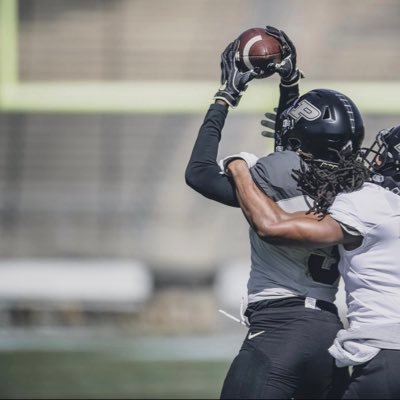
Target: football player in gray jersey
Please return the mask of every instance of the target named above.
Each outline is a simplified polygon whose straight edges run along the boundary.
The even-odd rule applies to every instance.
[[[353,366],[353,371],[349,385],[342,398],[347,399],[400,399],[400,382],[397,375],[400,365],[400,272],[399,268],[400,250],[400,141],[400,127],[382,130],[371,147],[363,151],[361,160],[351,152],[352,143],[345,144],[335,141],[330,144],[330,152],[326,151],[324,140],[329,140],[330,132],[319,129],[319,140],[310,129],[314,123],[306,120],[311,114],[305,114],[298,120],[290,107],[280,116],[290,120],[284,133],[285,140],[295,140],[304,162],[301,168],[295,172],[300,188],[314,200],[308,213],[288,213],[256,186],[244,160],[234,160],[227,167],[235,181],[240,204],[247,219],[263,240],[275,244],[311,246],[324,246],[339,245],[340,255],[339,269],[344,279],[348,310],[349,328],[339,331],[329,350],[339,367]],[[309,107],[324,110],[319,107],[320,98],[304,95]],[[353,130],[356,125],[354,109],[349,102],[347,119]],[[361,162],[367,162],[369,169]]]
[[[266,399],[289,398],[339,398],[346,383],[347,374],[345,369],[340,369],[335,386],[333,382],[336,372],[333,359],[327,351],[341,325],[334,302],[339,276],[337,268],[338,260],[337,247],[304,249],[300,246],[292,247],[280,246],[261,240],[256,231],[250,227],[251,271],[248,283],[248,306],[245,314],[250,322],[249,331],[239,353],[230,367],[222,389],[221,398],[255,398]],[[238,70],[235,61],[235,54],[239,42],[235,41],[229,45],[222,55],[222,86],[215,96],[215,103],[210,106],[199,132],[185,175],[187,184],[206,197],[226,205],[240,207],[232,177],[222,173],[217,161],[218,146],[229,106],[237,106],[247,83],[257,75],[255,71],[243,73]],[[259,159],[247,153],[241,153],[222,160],[221,164],[223,172],[237,158],[244,159],[251,170],[253,182],[266,194],[270,196],[289,212],[307,210],[307,199],[299,189],[291,171],[300,168],[300,159],[298,153],[291,150],[289,144],[282,142],[280,131],[284,128],[278,124],[275,139],[277,152]],[[268,26],[265,30],[279,39],[284,50],[284,63],[272,66],[281,76],[278,116],[289,106],[298,101],[300,73],[296,66],[296,49],[284,32]],[[337,107],[330,110],[340,118],[343,107]],[[362,136],[362,121],[357,120],[358,135]],[[339,134],[344,134],[333,120],[325,120],[339,129]],[[298,108],[299,112],[309,112]]]

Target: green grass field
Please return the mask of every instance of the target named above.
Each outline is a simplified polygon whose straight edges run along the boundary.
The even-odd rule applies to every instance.
[[[52,399],[63,398],[75,399],[80,398],[154,398],[164,399],[169,398],[218,398],[223,380],[230,362],[217,361],[142,361],[116,360],[104,354],[88,352],[63,352],[15,351],[13,352],[1,352],[0,398]]]

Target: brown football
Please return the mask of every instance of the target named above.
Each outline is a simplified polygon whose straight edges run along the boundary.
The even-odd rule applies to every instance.
[[[267,34],[263,28],[250,28],[242,33],[239,37],[240,42],[237,57],[239,69],[244,72],[259,67],[262,71],[270,62],[279,63],[282,61],[282,51],[280,43],[276,38]],[[267,77],[273,74],[273,72],[265,73],[258,77],[262,78]]]

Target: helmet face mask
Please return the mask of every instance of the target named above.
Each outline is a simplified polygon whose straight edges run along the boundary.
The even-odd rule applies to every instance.
[[[300,150],[305,153],[311,153],[315,158],[335,162],[339,152],[346,148],[351,148],[354,153],[358,151],[364,136],[364,128],[361,114],[353,102],[346,96],[336,91],[324,89],[315,89],[296,99],[293,104],[281,113],[279,122],[280,128],[277,143],[281,148],[291,150]]]
[[[362,159],[373,174],[372,179],[379,183],[380,179],[383,183],[389,180],[396,182],[396,186],[400,186],[400,126],[389,129],[382,129],[377,135],[375,140],[369,148],[362,148]]]
[[[371,171],[377,171],[385,162],[386,157],[387,153],[387,146],[384,140],[382,140],[383,136],[387,135],[390,130],[386,129],[382,129],[377,135],[375,140],[370,148],[362,148],[362,157],[364,161],[368,167]]]

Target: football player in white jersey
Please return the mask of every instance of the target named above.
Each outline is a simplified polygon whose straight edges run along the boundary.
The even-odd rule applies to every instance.
[[[375,140],[369,148],[363,148],[362,150],[363,158],[368,166],[372,173],[372,181],[393,192],[400,195],[400,125],[389,129],[382,129],[377,135]]]
[[[250,224],[262,240],[279,245],[326,246],[339,245],[340,253],[339,269],[344,280],[348,310],[349,328],[339,331],[329,351],[335,358],[338,366],[354,366],[351,380],[343,399],[373,398],[400,399],[400,380],[397,375],[400,367],[400,199],[398,195],[400,152],[400,127],[381,132],[377,138],[378,150],[366,152],[375,155],[370,164],[374,174],[371,182],[369,171],[351,152],[351,142],[345,144],[340,151],[333,149],[330,155],[326,156],[319,146],[317,138],[308,128],[313,123],[311,118],[318,108],[309,97],[302,106],[301,99],[281,114],[284,127],[283,140],[297,146],[304,162],[302,168],[294,172],[300,188],[314,200],[308,213],[285,211],[254,184],[246,163],[242,160],[234,160],[227,167],[234,179],[241,208]],[[355,117],[350,109],[347,117],[351,122]],[[306,113],[303,106],[309,109]]]
[[[334,302],[339,276],[337,268],[338,258],[337,247],[311,248],[276,246],[261,240],[254,229],[250,228],[249,232],[251,249],[251,269],[248,285],[248,306],[246,312],[250,326],[241,349],[228,371],[221,394],[221,398],[258,398],[262,399],[293,398],[325,398],[331,388],[334,371],[334,360],[326,350],[342,327]],[[186,183],[195,190],[208,198],[230,206],[240,207],[231,176],[222,173],[216,160],[221,133],[228,113],[228,105],[236,106],[247,84],[254,76],[254,72],[241,73],[236,67],[235,57],[237,41],[229,45],[222,55],[222,87],[215,96],[215,103],[210,106],[199,132],[186,172]],[[283,150],[259,159],[244,153],[226,158],[221,163],[223,172],[229,162],[236,158],[245,158],[251,168],[252,179],[261,189],[289,211],[308,210],[306,200],[292,176],[292,168],[300,169],[300,157],[295,151]],[[341,143],[351,140],[355,150],[359,148],[364,132],[362,119],[354,104],[342,102],[332,91],[319,90],[312,94],[321,99],[319,106],[322,110],[316,119],[317,131],[326,131]],[[296,51],[289,39],[281,31],[268,27],[268,33],[275,35],[285,45],[285,67],[278,71],[281,76],[279,113],[298,99],[300,74],[296,66]],[[333,392],[328,395],[335,399],[340,395],[340,384],[347,383],[348,372],[342,367]],[[279,135],[279,126],[276,138],[276,147],[281,150],[286,148]],[[348,106],[354,111],[355,119],[352,123],[346,118]]]

